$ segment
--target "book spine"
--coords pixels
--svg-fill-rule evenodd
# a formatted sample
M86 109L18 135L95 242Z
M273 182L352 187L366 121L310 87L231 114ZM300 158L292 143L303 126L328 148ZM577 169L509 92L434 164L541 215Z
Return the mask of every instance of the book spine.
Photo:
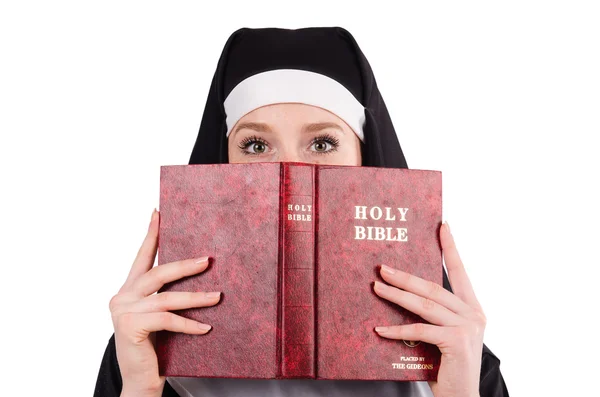
M296 165L283 162L282 169L281 225L283 229L282 233L281 282L280 298L281 312L281 377L286 378L315 378L314 284L315 280L314 257L314 200L313 167L309 165Z

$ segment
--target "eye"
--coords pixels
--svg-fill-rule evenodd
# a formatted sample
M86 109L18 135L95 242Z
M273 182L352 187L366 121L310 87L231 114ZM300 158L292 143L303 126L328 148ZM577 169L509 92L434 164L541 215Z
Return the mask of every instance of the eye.
M263 154L266 150L267 144L265 140L256 136L252 136L244 139L240 142L238 146L243 153L249 155L256 155ZM249 151L248 148L252 148L252 151Z
M338 150L339 144L339 139L334 137L329 134L321 134L313 139L311 142L311 146L315 145L315 153L320 154L326 154L331 153ZM328 151L327 149L328 144L332 148Z

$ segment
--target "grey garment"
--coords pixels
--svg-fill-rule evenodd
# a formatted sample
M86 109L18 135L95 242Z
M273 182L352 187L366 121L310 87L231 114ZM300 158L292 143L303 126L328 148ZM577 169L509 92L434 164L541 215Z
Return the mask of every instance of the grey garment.
M208 378L167 377L167 381L181 397L256 397L260 396L287 397L314 397L318 396L339 397L434 397L427 382L366 381L358 380L328 380L296 379L277 380L253 379Z

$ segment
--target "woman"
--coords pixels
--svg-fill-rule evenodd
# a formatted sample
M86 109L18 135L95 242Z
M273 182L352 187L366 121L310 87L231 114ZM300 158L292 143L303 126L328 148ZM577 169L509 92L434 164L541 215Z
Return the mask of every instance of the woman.
M226 43L213 78L198 137L191 155L190 164L262 161L288 161L397 168L407 168L395 131L369 64L351 34L342 28L268 29L244 29L233 32ZM471 287L446 223L439 230L448 275L444 274L444 289L431 290L425 280L404 277L402 272L381 270L381 276L386 283L375 283L375 292L381 297L413 311L429 321L430 325L378 328L377 332L384 338L418 340L436 344L443 354L437 382L297 380L265 380L206 378L159 378L156 355L153 346L153 332L163 329L202 335L210 329L210 324L199 324L173 314L170 310L214 305L221 299L217 290L211 297L201 292L191 297L174 294L154 294L164 283L201 272L206 268L207 261L184 260L152 268L157 247L158 214L155 210L146 237L124 285L110 303L115 333L110 339L101 365L95 396L215 396L219 395L390 396L508 396L499 367L500 362L483 343L485 317Z

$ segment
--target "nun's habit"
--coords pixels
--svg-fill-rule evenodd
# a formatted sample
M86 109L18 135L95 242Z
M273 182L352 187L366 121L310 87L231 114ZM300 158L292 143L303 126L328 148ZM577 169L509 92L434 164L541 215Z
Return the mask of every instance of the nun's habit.
M334 113L347 122L361 140L362 165L392 168L408 168L388 112L378 88L370 65L351 34L343 28L331 28L280 29L274 28L256 29L242 28L233 33L226 42L211 84L198 136L190 158L189 164L228 163L227 137L235 122L246 113L256 108L270 103L299 102L322 107ZM416 397L433 396L426 382L362 381L305 380L259 380L212 378L167 378L162 396L332 396L397 396ZM96 384L95 396L119 396L123 384L118 365L113 334L104 354ZM509 396L499 368L500 362L484 343L480 379L480 396L485 397L502 397ZM444 270L444 287L451 291L447 276ZM280 90L286 84L291 84L292 89Z

